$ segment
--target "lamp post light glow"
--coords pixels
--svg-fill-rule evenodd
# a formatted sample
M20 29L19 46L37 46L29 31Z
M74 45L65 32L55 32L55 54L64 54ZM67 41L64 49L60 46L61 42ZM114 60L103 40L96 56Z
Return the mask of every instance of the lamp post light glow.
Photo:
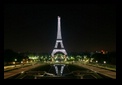
M104 61L104 64L106 64L106 61Z
M20 62L23 64L23 61Z
M97 63L98 63L97 59L96 62Z
M17 59L14 60L17 61Z
M16 68L16 63L17 59L15 59L15 66Z

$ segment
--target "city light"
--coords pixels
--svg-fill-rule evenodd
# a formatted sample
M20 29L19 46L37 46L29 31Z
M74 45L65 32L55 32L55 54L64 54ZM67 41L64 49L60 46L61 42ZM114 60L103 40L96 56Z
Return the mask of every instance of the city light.
M104 61L104 64L106 64L106 61Z

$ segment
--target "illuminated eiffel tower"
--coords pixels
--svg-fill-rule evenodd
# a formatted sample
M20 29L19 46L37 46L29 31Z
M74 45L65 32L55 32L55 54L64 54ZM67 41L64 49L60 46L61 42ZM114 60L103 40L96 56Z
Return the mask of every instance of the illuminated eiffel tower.
M64 47L61 34L61 25L60 21L61 19L58 15L58 24L57 29L58 27L57 33L57 37L56 41L55 46L51 54L52 58L53 57L55 53L60 52L64 54L65 55L67 55L67 53L65 49L64 48ZM58 48L59 43L61 46L61 48Z

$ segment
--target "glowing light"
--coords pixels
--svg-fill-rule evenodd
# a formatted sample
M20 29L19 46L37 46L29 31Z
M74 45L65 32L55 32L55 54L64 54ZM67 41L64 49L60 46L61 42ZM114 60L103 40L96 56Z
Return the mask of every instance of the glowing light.
M15 62L12 63L15 64Z
M104 64L106 64L106 61L104 61Z
M24 71L20 72L23 73L24 73Z
M101 50L102 54L105 54L105 51L103 50Z
M17 61L17 59L14 60Z
M60 61L55 61L58 62Z

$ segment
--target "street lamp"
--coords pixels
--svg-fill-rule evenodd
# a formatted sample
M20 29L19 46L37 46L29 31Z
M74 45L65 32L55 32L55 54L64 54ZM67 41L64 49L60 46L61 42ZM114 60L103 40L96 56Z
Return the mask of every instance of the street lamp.
M106 61L104 61L104 64L106 64Z
M15 66L16 68L16 63L17 59L15 59Z

